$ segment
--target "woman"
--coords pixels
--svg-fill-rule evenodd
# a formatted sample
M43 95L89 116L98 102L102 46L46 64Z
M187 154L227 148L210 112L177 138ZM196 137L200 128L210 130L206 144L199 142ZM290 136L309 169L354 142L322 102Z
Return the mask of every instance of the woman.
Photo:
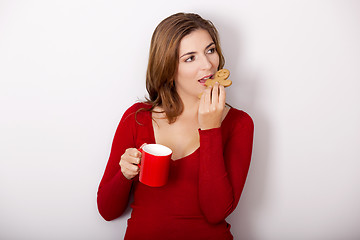
M253 135L253 121L245 112L229 107L225 104L225 88L217 83L214 87L206 87L203 83L224 65L224 58L221 52L217 31L211 22L203 19L199 15L179 13L166 18L158 25L152 36L146 82L149 98L147 102L134 104L124 114L116 131L108 163L98 191L98 209L103 218L109 221L119 217L127 207L131 188L134 193L134 200L131 205L132 211L124 239L233 239L229 224L224 220L237 206L246 178L251 158ZM146 143L159 143L171 148L173 152L168 183L160 188L149 187L139 182L138 177L141 154L137 149Z

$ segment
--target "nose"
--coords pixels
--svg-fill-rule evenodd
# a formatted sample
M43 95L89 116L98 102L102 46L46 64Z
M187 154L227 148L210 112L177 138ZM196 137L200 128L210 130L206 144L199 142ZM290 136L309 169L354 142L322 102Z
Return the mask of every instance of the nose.
M203 68L201 69L207 70L212 68L212 62L211 62L209 57L206 55L204 57L203 55L202 63L201 67Z

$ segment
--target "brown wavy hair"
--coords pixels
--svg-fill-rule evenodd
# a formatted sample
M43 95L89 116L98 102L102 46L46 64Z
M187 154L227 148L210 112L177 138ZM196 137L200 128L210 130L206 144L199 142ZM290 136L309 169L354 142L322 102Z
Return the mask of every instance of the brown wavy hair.
M207 30L215 44L216 50L219 56L219 69L223 68L225 60L221 50L218 31L210 20L206 20L197 14L191 13L176 13L163 20L156 28L152 36L149 54L148 66L146 76L146 86L149 97L147 101L151 106L150 111L154 111L154 107L161 107L165 113L169 123L175 122L177 117L182 113L184 107L179 95L176 91L175 84L175 76L179 62L179 49L180 41L187 35L196 30L201 29Z

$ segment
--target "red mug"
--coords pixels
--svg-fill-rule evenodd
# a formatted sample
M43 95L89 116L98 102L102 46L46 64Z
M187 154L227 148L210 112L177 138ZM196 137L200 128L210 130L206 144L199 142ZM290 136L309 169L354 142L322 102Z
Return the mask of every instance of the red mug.
M172 150L164 145L158 144L147 144L138 149L142 152L141 161L139 165L140 169L139 177L139 181L144 184L153 187L157 187L164 186L167 182L169 172Z

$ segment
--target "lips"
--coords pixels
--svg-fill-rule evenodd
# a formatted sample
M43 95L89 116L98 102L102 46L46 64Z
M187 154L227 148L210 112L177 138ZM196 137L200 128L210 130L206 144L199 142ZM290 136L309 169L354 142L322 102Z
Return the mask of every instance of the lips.
M213 78L214 74L209 74L211 75L208 75L198 80L198 82L204 85L207 80Z

